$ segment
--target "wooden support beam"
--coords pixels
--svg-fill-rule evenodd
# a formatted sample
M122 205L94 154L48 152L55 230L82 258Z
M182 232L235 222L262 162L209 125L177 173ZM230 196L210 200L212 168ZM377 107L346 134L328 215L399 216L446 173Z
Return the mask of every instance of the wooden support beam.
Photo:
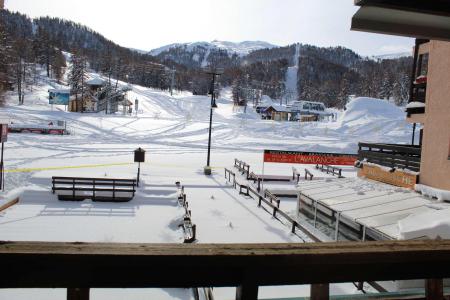
M89 288L68 288L67 291L67 300L89 300L89 292L90 292Z
M426 279L425 284L426 284L425 291L426 296L426 300L443 300L444 298L443 283L443 279Z
M311 285L310 296L310 300L325 300L329 299L330 294L329 291L329 284L327 283L325 284L313 284Z
M366 242L258 244L132 244L110 243L59 243L37 242L0 242L0 260L2 264L2 271L0 275L0 288L75 288L79 287L102 288L135 288L168 287L242 286L245 294L246 278L252 278L253 293L256 286L273 285L291 285L361 281L437 278L450 278L450 240L428 241L390 241ZM187 271L190 276L175 276L172 274L185 274ZM252 277L245 274L257 274Z
M244 280L244 282L236 288L236 300L257 300L258 298L258 286L256 282L252 280Z

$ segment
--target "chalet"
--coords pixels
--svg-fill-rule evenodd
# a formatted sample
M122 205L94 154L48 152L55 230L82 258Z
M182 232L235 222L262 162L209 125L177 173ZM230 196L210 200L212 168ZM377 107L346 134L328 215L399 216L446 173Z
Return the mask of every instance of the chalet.
M266 109L262 110L262 118L264 119L268 119L278 121L287 121L290 119L291 111L290 109L283 106L273 104L266 108Z

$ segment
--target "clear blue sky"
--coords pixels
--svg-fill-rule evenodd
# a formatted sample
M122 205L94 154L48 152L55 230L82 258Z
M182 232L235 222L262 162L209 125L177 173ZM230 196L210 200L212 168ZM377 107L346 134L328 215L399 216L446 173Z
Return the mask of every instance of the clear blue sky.
M353 4L354 0L129 0L123 1L111 0L5 0L5 7L10 10L24 13L32 17L47 16L59 17L81 23L91 28L117 43L123 46L145 50L150 50L168 44L176 42L209 41L216 39L236 42L248 40L262 40L278 45L285 45L297 42L313 44L319 46L344 46L350 48L363 55L376 55L410 51L413 44L413 39L383 35L350 31L351 17L357 9Z

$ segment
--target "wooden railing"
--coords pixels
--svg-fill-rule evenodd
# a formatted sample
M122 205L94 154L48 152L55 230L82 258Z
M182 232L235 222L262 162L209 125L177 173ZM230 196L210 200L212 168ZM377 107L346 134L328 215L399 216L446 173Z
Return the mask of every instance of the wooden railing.
M264 195L261 194L259 190L255 190L249 184L241 183L237 181L235 175L229 170L225 168L225 178L232 184L235 189L239 189L239 193L252 198L258 201L258 207L262 207L260 206L265 205L269 208L264 209L268 212L271 213L274 218L278 218L280 216L289 223L292 233L295 234L297 229L314 241L320 241L309 230L300 224L285 212L279 208L280 204L280 200L275 196L272 198L266 199L267 195L271 195L271 193L266 190ZM233 180L231 182L231 176L233 176Z
M89 288L154 288L168 287L179 288L208 286L213 287L237 286L236 299L254 300L258 298L258 287L270 285L289 285L312 284L311 299L329 299L329 283L383 280L426 279L425 290L427 300L443 299L443 287L441 278L450 278L450 241L444 239L438 241L401 241L332 243L258 244L129 244L107 243L58 243L36 242L0 242L0 259L2 263L2 271L0 275L0 288L68 288L68 299L89 300Z
M340 168L328 165L326 165L320 164L322 165L316 164L316 169L323 171L321 172L326 172L327 174L331 173L333 175L338 176L338 178L343 178L342 173L342 169Z
M235 158L235 162L234 166L243 174L246 174L247 179L249 179L250 171L250 165L249 165L243 161L236 159Z
M178 204L184 208L184 210L183 223L179 225L183 230L184 234L184 243L193 243L196 239L196 225L194 224L193 223L191 218L192 216L191 210L189 209L189 205L186 199L188 199L184 190L184 186L181 186L179 182L175 182L178 188Z
M359 143L358 159L361 161L365 160L365 161L373 163L392 168L396 168L407 169L418 172L420 171L421 150L420 146L387 144L365 143Z

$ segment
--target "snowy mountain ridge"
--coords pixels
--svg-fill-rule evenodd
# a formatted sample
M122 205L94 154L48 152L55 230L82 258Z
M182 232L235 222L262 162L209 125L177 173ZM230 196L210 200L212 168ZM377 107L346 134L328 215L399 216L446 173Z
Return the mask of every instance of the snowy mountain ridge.
M393 53L380 55L376 55L372 56L372 58L377 60L390 59L397 59L403 57L408 57L412 56L412 53L410 52L401 52L397 53Z
M201 41L202 42L181 43L176 43L167 45L154 49L149 52L150 55L156 56L160 54L165 51L169 50L176 47L186 47L186 50L190 52L195 48L200 46L209 49L218 49L225 50L231 54L235 53L240 56L244 56L248 54L253 51L263 49L270 48L268 49L274 48L278 46L262 41L249 41L237 42L221 41L215 40L211 42Z

